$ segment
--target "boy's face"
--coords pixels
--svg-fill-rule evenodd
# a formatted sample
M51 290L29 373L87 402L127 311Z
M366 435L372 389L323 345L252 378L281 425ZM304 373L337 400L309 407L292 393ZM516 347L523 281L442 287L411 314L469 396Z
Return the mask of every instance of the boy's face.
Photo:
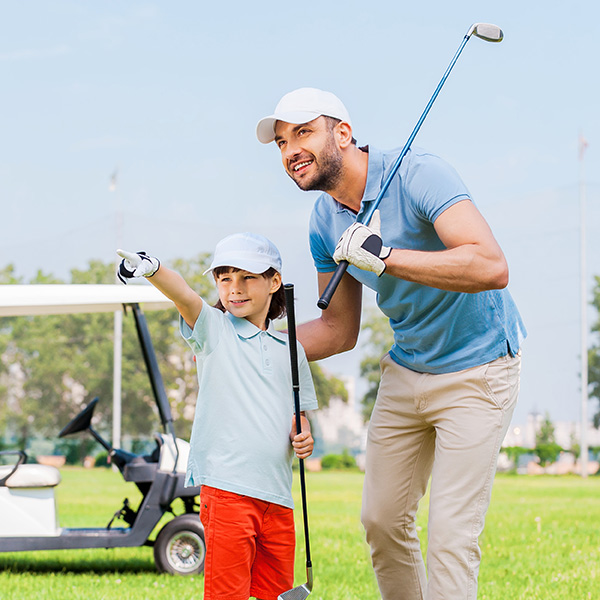
M215 277L220 300L226 310L236 317L245 318L261 329L265 329L266 319L269 309L272 295L281 285L281 277L278 272L272 277L264 277L260 274L256 274L241 270L237 271L232 270Z

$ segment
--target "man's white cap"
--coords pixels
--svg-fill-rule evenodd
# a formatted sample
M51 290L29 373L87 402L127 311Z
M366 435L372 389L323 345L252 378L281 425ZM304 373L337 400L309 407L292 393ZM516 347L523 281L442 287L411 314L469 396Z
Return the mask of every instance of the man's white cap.
M260 142L266 144L272 142L275 138L275 121L281 121L294 124L301 124L309 122L321 116L334 117L351 125L349 113L343 104L333 93L314 88L301 88L285 94L277 105L273 114L262 119L258 122L256 130L257 137Z
M260 275L272 267L281 274L282 263L280 254L276 246L266 237L252 233L246 232L231 235L221 240L216 246L211 266L204 274L208 273L218 267L233 267Z

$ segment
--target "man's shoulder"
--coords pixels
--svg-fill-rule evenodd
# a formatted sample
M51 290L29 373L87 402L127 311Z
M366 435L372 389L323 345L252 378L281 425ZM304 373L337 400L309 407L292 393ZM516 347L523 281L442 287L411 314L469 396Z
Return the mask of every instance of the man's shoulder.
M339 210L339 205L334 198L325 192L321 192L316 198L312 209L310 221L312 227L324 222L326 223L329 218Z

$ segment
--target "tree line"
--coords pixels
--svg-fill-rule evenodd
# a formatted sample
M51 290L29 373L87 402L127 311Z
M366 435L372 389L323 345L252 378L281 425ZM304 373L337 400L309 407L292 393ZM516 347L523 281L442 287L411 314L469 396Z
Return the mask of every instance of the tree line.
M109 432L112 419L113 369L113 313L109 313L7 317L0 318L0 447L25 449L33 437L55 438L62 427L97 395L100 399L95 413L99 431ZM188 438L191 430L197 393L196 368L191 351L179 334L178 312L174 309L149 311L145 314L173 415L176 433L179 437ZM154 431L160 430L160 421L131 315L125 315L123 321L122 374L122 432L132 437L150 437ZM85 269L71 269L68 282L40 271L29 282L18 276L12 264L0 269L0 285L21 284L111 284L115 282L114 264L92 260ZM181 274L195 291L211 304L217 300L213 279L202 274L210 265L210 254L203 253L191 259L176 259L168 265ZM347 392L341 380L324 372L317 363L310 363L320 407L327 406L331 397L336 396L347 401Z
M379 385L379 361L382 355L389 350L393 342L393 335L387 319L376 308L365 315L362 327L366 337L364 345L366 352L360 366L361 374L366 380L369 386L363 402L363 414L367 420L372 411ZM600 317L597 316L591 327L591 333L594 334L595 342L588 350L588 372L589 398L596 400L596 408L592 415L593 426L600 429L600 335ZM596 314L600 316L600 276L595 276L594 283L592 305L596 310ZM548 451L552 456L556 450L550 442L548 448L540 450L545 462ZM548 446L548 443L544 442L540 446Z

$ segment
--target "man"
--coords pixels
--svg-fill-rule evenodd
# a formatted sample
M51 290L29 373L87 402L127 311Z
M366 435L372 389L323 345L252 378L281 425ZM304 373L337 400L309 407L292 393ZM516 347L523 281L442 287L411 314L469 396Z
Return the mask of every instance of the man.
M353 138L350 117L342 102L333 94L312 88L301 88L283 96L274 113L257 123L257 138L263 143L277 142L286 172L302 190L320 190L310 221L310 244L322 294L340 260L351 263L327 309L319 318L298 327L298 335L311 361L351 349L355 345L360 327L362 284L376 290L378 307L389 317L395 340L390 352L381 360L382 377L369 428L362 514L378 584L384 600L475 600L480 557L478 542L490 498L497 457L517 399L520 370L520 346L526 332L509 291L507 262L491 231L456 172L441 159L415 147L408 152L368 226L354 223L372 204L400 150L382 152L372 147L359 148ZM415 521L418 502L423 497L431 476L426 577Z

